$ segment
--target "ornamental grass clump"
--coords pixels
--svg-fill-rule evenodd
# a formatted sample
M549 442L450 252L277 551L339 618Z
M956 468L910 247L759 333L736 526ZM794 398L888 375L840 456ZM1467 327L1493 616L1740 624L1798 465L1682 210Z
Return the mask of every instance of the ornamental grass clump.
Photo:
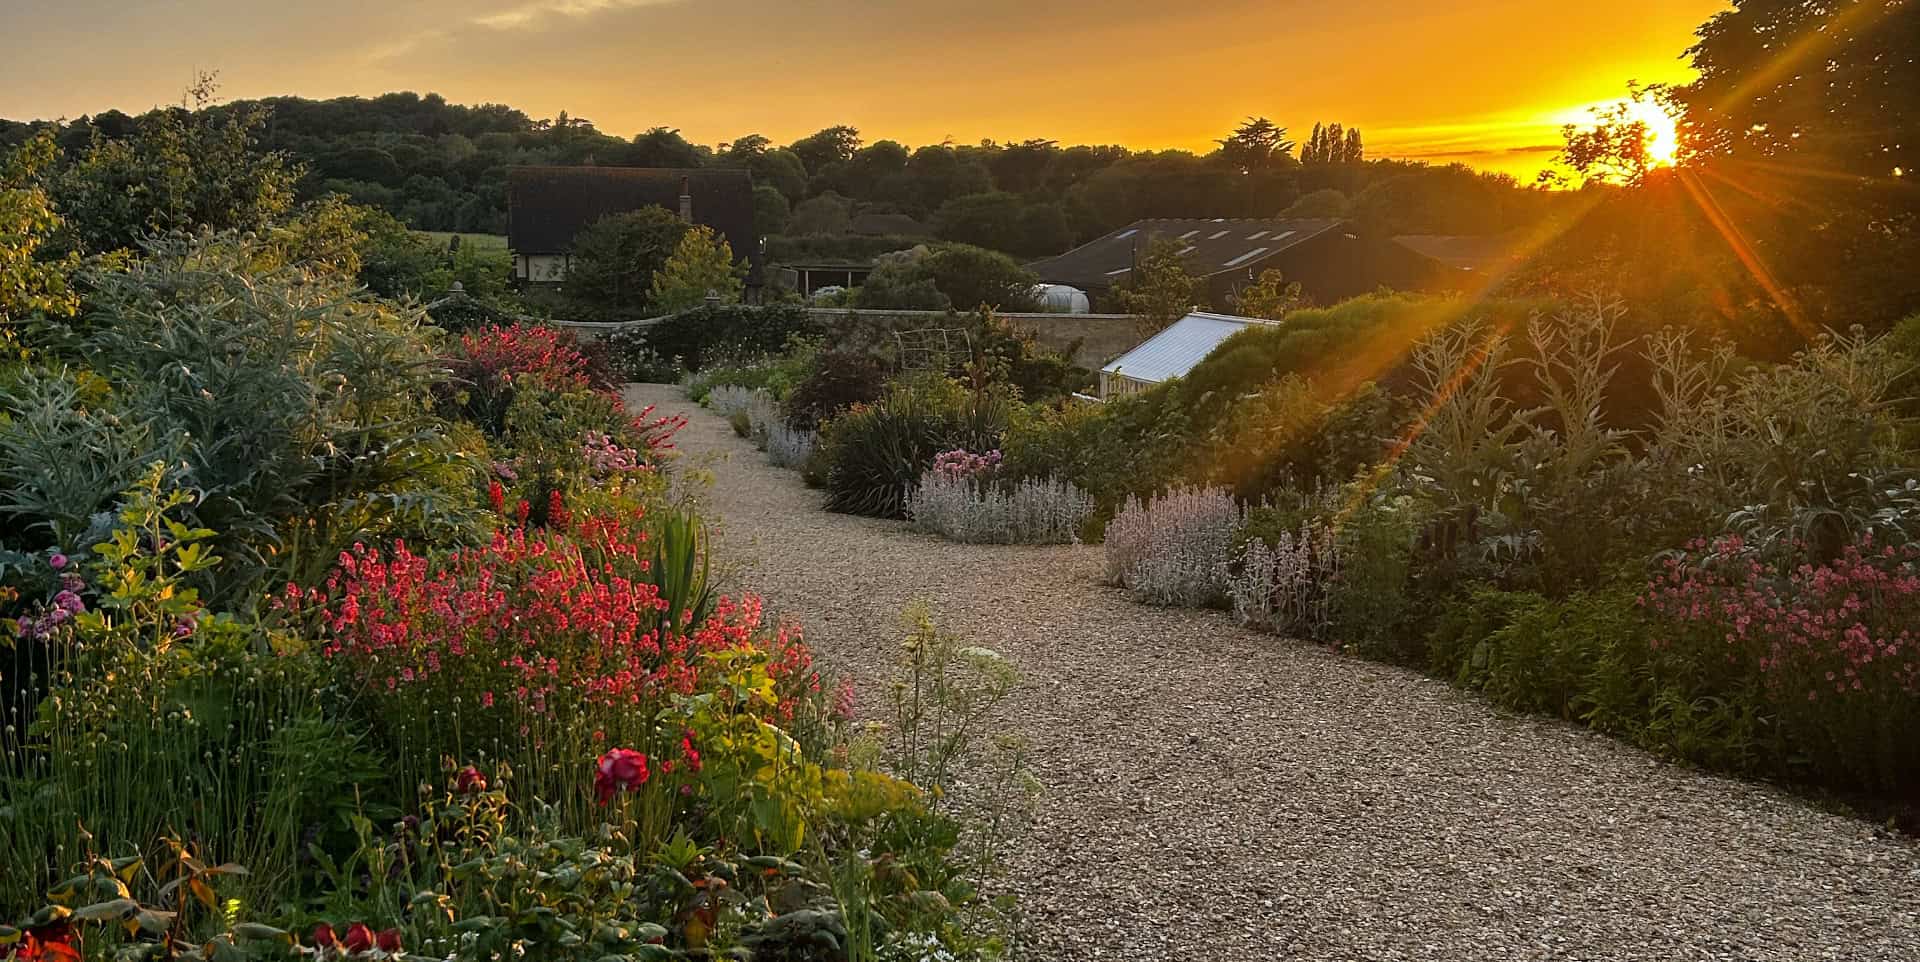
M1068 544L1076 542L1079 530L1095 510L1091 497L1071 483L1049 479L1027 479L1015 482L1002 482L949 473L936 469L926 472L908 500L907 511L916 529L958 542L1013 544Z
M1246 514L1230 493L1223 488L1182 486L1145 501L1129 497L1106 531L1106 566L1108 583L1125 588L1136 601L1161 606L1207 607L1224 605L1228 599L1227 569L1233 553L1235 534Z

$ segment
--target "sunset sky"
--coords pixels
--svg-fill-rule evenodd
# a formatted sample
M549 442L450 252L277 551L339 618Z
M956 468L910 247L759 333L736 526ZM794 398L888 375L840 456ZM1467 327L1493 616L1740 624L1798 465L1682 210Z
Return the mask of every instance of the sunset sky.
M1372 154L1465 162L1526 175L1538 170L1556 142L1558 126L1591 104L1620 97L1628 81L1684 81L1692 30L1726 4L1721 0L1631 0L1575 5L1545 0L1377 0L1373 2L1094 0L899 0L889 3L812 0L0 0L0 30L11 42L0 68L0 118L48 118L174 103L197 70L219 70L225 97L371 95L393 90L435 91L455 102L502 102L541 118L565 110L620 136L663 124L710 145L752 131L786 142L836 122L906 143L1051 138L1064 142L1203 150L1247 114L1268 115L1302 139L1317 119L1362 126Z

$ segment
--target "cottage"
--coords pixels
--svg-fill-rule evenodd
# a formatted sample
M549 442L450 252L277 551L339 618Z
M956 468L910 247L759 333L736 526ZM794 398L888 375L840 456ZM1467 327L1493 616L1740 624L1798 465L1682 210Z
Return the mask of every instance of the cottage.
M725 238L737 258L750 264L749 287L756 286L761 273L761 243L755 227L752 176L745 170L605 167L517 167L508 173L509 239L515 280L524 283L557 283L565 279L574 238L586 227L605 217L653 206L676 212L684 221L709 227Z
M1199 312L1194 312L1183 317L1102 368L1100 374L1100 395L1102 400L1140 393L1168 380L1183 376L1201 362L1224 341L1250 326L1277 323L1265 320Z
M1190 272L1206 279L1208 305L1217 310L1233 310L1238 291L1256 282L1263 271L1277 269L1316 303L1328 304L1385 287L1400 290L1427 290L1448 287L1450 271L1440 263L1401 244L1360 234L1346 221L1334 219L1154 219L1138 221L1070 251L1029 265L1044 283L1074 286L1098 297L1127 281L1149 244L1159 239L1177 243Z

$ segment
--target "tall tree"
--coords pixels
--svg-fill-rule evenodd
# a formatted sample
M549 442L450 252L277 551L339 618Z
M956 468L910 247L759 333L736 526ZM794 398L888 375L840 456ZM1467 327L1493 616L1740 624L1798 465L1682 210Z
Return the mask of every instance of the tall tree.
M1364 161L1364 148L1360 128L1348 128L1344 153L1344 162L1350 164L1357 164Z
M564 284L568 295L616 310L632 310L645 306L653 278L678 248L689 227L675 214L659 207L648 207L634 212L608 216L583 229L573 242L572 261Z
M49 129L33 137L0 163L0 337L4 337L9 327L30 314L71 315L80 304L67 279L79 265L79 256L70 253L63 258L43 259L39 250L61 223L45 191L39 185L40 178L55 160L54 136Z
M1286 139L1286 129L1275 124L1266 117L1250 117L1227 137L1219 141L1221 158L1243 172L1249 173L1270 168L1279 164L1286 158L1290 158L1294 143Z
M800 157L809 175L817 175L831 165L849 162L862 144L859 129L846 125L838 125L827 128L794 142L787 148Z
M1686 109L1688 146L1699 153L1753 161L1800 164L1825 172L1879 178L1920 175L1920 31L1920 4L1908 0L1735 0L1732 6L1703 25L1689 54L1699 79L1673 92Z
M683 233L673 253L653 276L650 286L648 308L653 311L676 312L699 306L710 296L717 296L724 302L737 302L743 289L744 267L736 264L729 243L705 225L696 225Z

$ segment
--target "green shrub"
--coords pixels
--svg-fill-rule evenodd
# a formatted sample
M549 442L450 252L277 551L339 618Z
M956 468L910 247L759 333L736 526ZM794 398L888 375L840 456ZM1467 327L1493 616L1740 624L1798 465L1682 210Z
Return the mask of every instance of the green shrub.
M793 306L724 305L715 307L701 307L667 317L636 335L624 335L615 342L625 350L643 348L662 358L676 359L687 371L696 372L727 357L744 358L772 356L784 352L794 337L811 338L825 334L825 324L804 308Z
M856 407L823 425L817 445L826 466L827 508L839 512L889 518L903 517L906 493L941 452L957 449L980 451L998 449L1005 434L1011 404L996 392L971 393L957 383L936 376L924 375L893 385L878 402Z
M218 548L228 559L216 597L225 599L257 587L270 575L308 578L357 539L462 527L473 484L430 401L448 374L436 358L422 317L355 291L350 282L296 264L261 270L259 240L218 237L151 241L146 257L121 270L100 264L86 271L87 308L70 351L98 374L87 383L114 385L104 394L57 373L29 379L20 397L6 399L14 421L0 430L0 479L7 479L9 528L40 534L15 547L79 549L73 540L91 515L107 510L133 463L164 460L201 494L186 510L193 524L219 531Z
M1403 500L1378 497L1366 500L1338 526L1338 549L1343 565L1329 592L1330 635L1365 656L1401 663L1417 663L1422 636L1418 618L1418 601L1412 590L1412 545L1417 524L1412 505Z
M1638 592L1631 586L1577 594L1558 602L1533 593L1505 592L1483 586L1444 606L1429 644L1430 664L1462 686L1478 690L1499 705L1517 710L1554 715L1632 738L1644 730L1650 695L1647 667L1650 650L1645 622L1634 603Z
M834 349L820 352L811 358L808 371L794 386L783 402L783 412L789 424L797 429L816 430L824 422L854 406L878 400L884 391L889 372L885 364L870 352Z

